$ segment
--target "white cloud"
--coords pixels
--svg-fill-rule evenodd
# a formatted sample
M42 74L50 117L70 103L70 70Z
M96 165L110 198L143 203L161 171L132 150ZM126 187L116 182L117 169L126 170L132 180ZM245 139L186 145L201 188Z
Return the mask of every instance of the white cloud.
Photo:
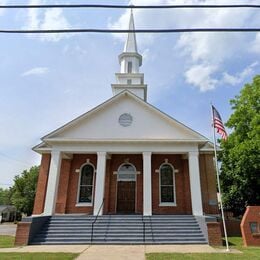
M253 75L255 73L255 69L254 68L260 64L258 62L254 62L248 66L241 72L234 75L232 75L226 72L223 73L223 77L222 79L223 83L225 83L233 86L241 83L248 77Z
M21 76L25 77L26 76L37 75L41 75L45 74L49 72L49 69L46 67L36 67L34 68L33 68L29 70L22 73Z
M254 34L238 33L184 33L176 35L178 41L172 41L172 46L171 50L173 50L177 59L181 59L184 65L189 68L185 72L184 76L189 83L197 86L202 91L211 90L218 86L216 77L212 77L213 73L217 70L219 75L224 74L228 62L234 59L238 54L242 56L247 55L249 50L260 53L260 33L254 38ZM135 22L137 28L200 28L207 27L211 28L240 27L257 27L259 20L258 10L249 9L223 9L180 9L158 10L134 10ZM158 4L226 4L226 0L132 0L133 5ZM138 44L140 39L141 47L149 49L150 45L154 44L156 37L161 37L161 34L150 34L138 35ZM115 22L108 25L113 28L126 28L129 20L129 12L126 12ZM199 69L205 74L197 75L198 79L196 81L191 73ZM228 4L237 4L237 0L230 0ZM122 35L117 34L114 36L123 40ZM236 82L226 75L226 80ZM247 4L254 3L254 0L248 0Z
M203 92L214 89L218 83L218 80L213 78L212 76L218 69L217 67L208 65L195 65L185 72L185 74L186 82L195 86L196 87L198 87L201 92Z
M26 26L22 29L37 30L42 30L63 29L67 29L71 27L70 24L64 15L62 9L56 8L54 9L41 10L39 9L29 9L28 14L28 16ZM36 39L39 39L43 41L51 41L56 42L62 39L67 38L72 35L70 34L59 34L52 33L48 34L42 34ZM37 0L30 0L30 5L44 4L42 3L44 2Z

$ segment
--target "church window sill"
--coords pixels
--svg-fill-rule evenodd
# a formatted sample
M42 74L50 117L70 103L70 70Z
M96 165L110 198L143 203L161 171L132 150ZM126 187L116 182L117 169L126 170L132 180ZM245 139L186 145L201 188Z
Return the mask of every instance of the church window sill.
M162 207L167 207L174 206L174 207L178 205L175 203L160 203L159 206Z
M92 203L78 203L74 206L79 207L91 207L92 205Z

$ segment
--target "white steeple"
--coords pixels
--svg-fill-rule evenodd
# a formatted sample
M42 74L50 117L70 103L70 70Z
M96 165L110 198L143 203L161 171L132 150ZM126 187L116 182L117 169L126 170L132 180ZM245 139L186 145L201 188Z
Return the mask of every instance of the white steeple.
M135 32L128 32L127 39L124 47L124 51L119 56L120 69L120 73L116 73L116 84L112 84L112 90L114 95L115 95L126 89L132 92L139 97L146 101L147 97L147 85L144 84L144 77L143 73L139 73L139 69L142 64L142 56L138 53ZM129 30L135 30L134 22L134 18L132 10L131 11L129 25Z
M130 32L129 34L128 32L127 40L124 47L124 52L133 52L138 53L136 39L135 33L134 32ZM129 30L135 30L134 21L134 19L132 9L131 10L129 25Z

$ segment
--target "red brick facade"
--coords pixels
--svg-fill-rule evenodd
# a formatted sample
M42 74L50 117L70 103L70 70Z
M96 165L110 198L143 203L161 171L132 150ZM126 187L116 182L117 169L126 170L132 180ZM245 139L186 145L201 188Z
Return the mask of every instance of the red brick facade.
M31 223L29 222L19 222L17 226L15 240L15 246L19 246L28 245L29 240L29 236L31 225Z
M208 237L209 245L214 246L222 246L222 236L221 232L220 223L218 222L209 222L208 224L207 222L208 233Z
M219 213L216 194L217 194L216 177L214 164L213 160L213 156L210 154L203 154L199 156L200 177L202 194L202 198L203 210L205 214L217 214Z
M188 164L187 160L182 159L182 155L167 155L153 154L152 157L152 210L153 214L192 214L191 204L190 185L188 169ZM160 206L159 181L159 169L161 165L166 162L170 164L179 172L175 172L175 181L176 191L175 189L176 197L176 206Z
M50 165L51 155L49 154L43 154L42 157L40 169L38 178L37 187L34 204L33 214L35 215L40 214L44 211L45 198L47 186L49 169Z
M260 206L248 206L242 220L241 225L241 231L243 239L244 245L247 246L260 246ZM255 229L254 233L252 229L251 231L250 225L252 225L252 223L254 223L256 231Z
M68 185L67 194L66 204L65 209L65 213L81 213L92 214L93 210L93 206L84 207L80 207L76 206L77 202L78 190L78 186L80 173L76 170L79 170L83 164L85 164L89 159L89 163L93 164L93 165L96 170L97 160L97 156L93 154L83 154L81 155L75 154L72 159L71 162ZM95 177L94 179L93 195L94 197ZM59 197L58 195L58 200L64 195L62 194L61 193ZM60 182L59 188L61 188L62 184Z
M152 154L152 214L192 214L190 186L188 164L188 160L181 155L168 154ZM80 174L79 170L87 161L93 165L96 170L97 163L97 154L74 154L72 159L62 159L56 205L56 213L62 214L69 213L80 213L93 214L93 206L81 206L77 205L78 187ZM105 188L104 192L105 196L104 209L104 214L116 214L117 194L117 177L116 173L121 164L128 162L134 165L138 173L136 181L135 213L142 213L143 203L143 163L142 154L112 154L107 160L106 165ZM217 209L215 205L209 205L211 201L216 201L216 191L214 169L212 155L200 155L201 184L202 192L203 209L205 214L217 213ZM173 166L175 170L176 202L176 206L160 206L159 183L159 174L158 170L165 161ZM44 154L42 158L42 162L38 180L37 190L33 214L42 214L44 207L44 200L46 192L48 178L48 174L50 162L50 155ZM93 196L94 196L95 178L94 178Z

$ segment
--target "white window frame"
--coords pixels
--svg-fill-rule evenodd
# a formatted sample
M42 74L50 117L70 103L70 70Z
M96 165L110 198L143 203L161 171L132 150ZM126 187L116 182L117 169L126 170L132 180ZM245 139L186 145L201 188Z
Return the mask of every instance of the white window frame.
M93 199L94 193L94 183L96 170L94 165L91 163L88 162L81 165L80 169L79 173L80 172L78 180L78 185L77 196L77 200L76 207L82 207L89 206L93 206L93 201L94 197ZM80 188L81 185L80 184L82 171L83 169L86 165L91 165L89 166L93 167L93 172L92 189L92 201L90 202L79 202Z
M159 206L164 206L162 207L167 206L165 207L170 206L177 206L176 201L176 187L175 182L176 184L175 177L175 170L172 164L168 163L163 163L160 165L159 172ZM161 199L161 169L163 165L168 165L172 168L173 180L173 191L174 201L172 202L162 202Z

